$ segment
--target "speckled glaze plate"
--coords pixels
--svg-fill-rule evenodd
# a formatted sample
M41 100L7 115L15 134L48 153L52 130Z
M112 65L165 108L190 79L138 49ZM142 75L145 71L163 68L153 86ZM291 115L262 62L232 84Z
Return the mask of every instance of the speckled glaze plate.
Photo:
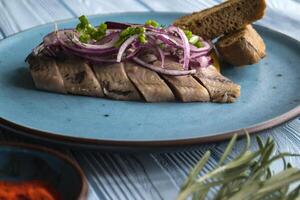
M54 30L54 24L46 24L15 35L0 42L0 124L25 135L38 138L66 144L101 147L106 146L135 147L172 146L218 141L229 138L233 132L238 132L242 129L246 129L250 132L255 132L269 128L279 124L300 114L300 43L284 35L256 25L256 28L265 41L267 48L267 57L258 64L241 68L223 68L222 73L242 86L242 95L235 104L195 103L151 103L118 101L96 98L49 93L36 90L24 60L26 56L30 53L31 49L41 42L43 36ZM154 19L164 24L169 24L175 19L182 15L182 13L125 13L102 15L90 17L94 24L107 20L128 22L143 23L148 19ZM58 23L59 28L74 27L77 22L76 18Z

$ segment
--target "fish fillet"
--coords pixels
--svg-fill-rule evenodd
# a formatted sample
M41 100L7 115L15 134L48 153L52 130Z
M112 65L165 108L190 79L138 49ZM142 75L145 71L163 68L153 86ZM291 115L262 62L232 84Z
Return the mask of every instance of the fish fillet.
M101 64L93 65L93 69L95 73L97 78L101 85L103 89L104 94L108 97L113 99L122 100L142 100L142 98L138 91L129 79L125 71L123 63L115 63L111 64Z
M29 67L31 74L32 77L34 81L36 88L43 90L61 93L67 93L66 89L65 91L64 83L58 68L54 59L49 58L45 57L31 57L28 61L30 66Z
M118 100L141 101L153 102L172 101L176 99L183 102L205 102L210 101L224 103L233 103L240 95L240 86L220 74L215 67L200 68L194 76L173 76L161 75L155 72L137 65L133 62L119 63L95 64L90 66L83 60L76 58L56 59L42 56L40 57L30 57L28 61L30 65L29 69L35 84L38 89L61 93L69 93L79 95L83 95L101 97L105 97ZM165 68L179 70L183 67L179 63L166 57ZM160 66L160 61L155 61L154 65Z
M64 85L67 92L72 94L81 95L100 97L103 97L104 95L100 85L91 69L85 61L81 59L71 58L66 58L68 59L61 60L57 60L56 62L59 70L63 79Z
M204 85L208 91L212 102L227 103L233 103L240 95L240 86L234 83L229 79L223 76L217 71L215 67L211 65L212 66L210 66L206 68L200 68L194 76L194 77Z
M204 87L197 81L191 76L172 76L162 75L162 76L171 88L178 99L183 102L198 102L196 101L205 102L210 101L210 97L208 92L205 87ZM179 63L175 61L168 58L166 58L165 67L165 68L170 69L174 69L179 70L183 67ZM156 61L153 65L160 66L161 62L160 61Z
M125 64L125 68L128 76L132 82L133 82L144 97L147 102L156 102L171 101L175 101L175 98L171 90L168 86L160 77L157 73L148 69L142 67L132 62L126 62Z

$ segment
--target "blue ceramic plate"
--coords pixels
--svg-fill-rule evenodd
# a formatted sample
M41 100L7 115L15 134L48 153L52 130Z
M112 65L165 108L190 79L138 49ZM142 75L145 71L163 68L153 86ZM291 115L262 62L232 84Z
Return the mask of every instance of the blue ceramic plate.
M150 103L117 101L104 99L49 93L36 90L24 60L33 48L41 42L43 36L54 30L54 24L47 24L15 35L0 42L0 116L2 125L19 131L30 136L67 143L87 145L156 146L174 145L212 141L228 138L235 131L247 128L251 132L262 130L276 125L300 114L299 102L300 98L300 43L286 36L263 27L255 26L266 42L267 50L267 57L258 64L241 68L227 68L222 70L223 74L242 86L242 94L238 101L233 104L193 103ZM164 24L169 24L175 19L182 15L182 13L125 13L102 15L90 17L94 25L107 20L115 21L143 23L148 19L154 19ZM58 23L59 28L73 27L78 23L76 19Z
M85 177L79 166L65 156L55 151L46 148L30 145L15 143L6 143L0 142L0 181L26 182L27 181L42 181L59 193L62 199L86 200L87 192L87 185Z

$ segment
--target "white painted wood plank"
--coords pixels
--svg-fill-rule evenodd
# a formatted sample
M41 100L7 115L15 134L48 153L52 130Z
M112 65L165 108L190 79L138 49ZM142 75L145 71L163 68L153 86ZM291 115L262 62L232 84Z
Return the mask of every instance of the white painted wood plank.
M64 3L61 3L64 1L56 0L50 0L52 1L46 0L24 0L28 6L28 7L32 7L31 12L34 12L36 16L37 16L44 22L48 22L56 20L60 20L74 17L74 15L71 11L66 8Z
M49 1L45 0L14 0L10 1L2 0L0 2L0 26L6 36L26 29L35 26L46 23L52 21L69 18L73 17L72 13L61 4L59 0L53 0Z
M120 1L116 0L112 0L108 1L104 0L78 0L80 1L72 0L64 0L65 4L73 12L77 14L75 15L82 15L82 14L86 15L99 14L106 13L132 11L145 11L149 10L142 4L138 2L140 1L134 0L124 0Z
M196 0L176 0L168 1L154 0L148 1L150 0L139 0L139 2L142 2L153 10L158 11L164 11L183 12L190 12L202 10L202 9L216 5L221 0L212 0L208 1Z
M13 18L8 11L6 3L6 1L2 0L0 0L0 26L3 33L6 36L13 33L20 31L20 28L15 23Z
M214 5L222 0L173 0L169 1L165 0L0 0L0 38L18 31L40 24L56 20L69 18L83 14L89 15L115 12L134 11L167 11L188 12L197 11ZM88 200L97 199L112 199L105 195L105 191L116 190L118 199L123 199L126 197L121 195L120 188L128 193L126 184L131 183L130 187L138 188L131 194L126 195L130 197L139 197L138 191L143 193L149 199L159 199L159 196L153 196L153 187L158 189L157 194L162 195L163 199L176 195L181 184L185 177L183 175L178 176L181 169L185 175L189 167L202 156L196 150L182 154L163 154L153 155L145 154L139 157L140 165L133 165L133 170L126 165L121 165L125 159L124 155L111 156L110 160L115 163L114 168L110 169L105 162L95 165L99 162L87 162L83 159L79 159L87 175L96 180L96 183L108 183L105 185L92 184L93 191L97 193L98 197L93 193ZM300 2L296 0L267 0L269 4L269 9L266 18L260 23L276 29L281 29L293 36L300 37L299 8ZM270 131L267 131L262 134L264 138L269 135L273 135L279 146L279 150L289 151L291 153L299 152L300 136L300 118ZM113 176L107 172L113 169L126 176L116 177L123 180L112 186L106 180L111 180ZM96 156L97 159L102 156L107 159L107 155L102 155L92 151L88 154L81 151L74 152L76 158L88 155ZM0 140L4 140L15 141L15 136L8 131L3 137L0 129ZM226 143L221 143L215 150L214 154L217 159L219 153L226 147ZM299 166L299 159L290 159L292 164ZM235 153L240 152L242 141L235 149ZM131 163L137 163L136 160L127 156L127 160ZM205 151L205 145L199 145L198 150ZM214 157L209 167L214 165L215 158ZM152 182L154 186L143 188ZM84 167L85 165L89 165L94 170ZM169 155L169 161L165 156ZM111 192L106 195L114 195ZM213 147L210 143L208 146Z

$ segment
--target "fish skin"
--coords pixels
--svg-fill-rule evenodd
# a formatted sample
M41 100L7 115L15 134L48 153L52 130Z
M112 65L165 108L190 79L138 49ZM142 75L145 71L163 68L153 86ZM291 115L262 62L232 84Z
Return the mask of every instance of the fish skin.
M210 94L211 100L212 102L225 103L232 103L236 101L236 100L240 95L240 91L241 87L229 79L220 74L214 66L210 65L209 67L205 68L199 68L194 76L197 80L203 84L209 92Z
M133 82L140 92L144 97L147 102L158 102L175 101L175 98L171 90L168 86L160 77L156 72L150 70L140 66L137 64L133 62L126 62L125 65L125 69L128 76L131 81Z
M31 56L28 58L29 68L30 72L35 84L36 88L43 90L60 93L68 93L65 89L63 80L58 68L58 67L54 59L45 57L35 57Z
M210 66L206 68L199 68L194 76L174 76L160 75L150 70L134 64L114 63L116 64L99 64L90 66L82 60L77 58L68 58L58 59L42 56L30 56L28 60L29 64L29 69L35 84L38 89L61 93L68 93L82 95L104 97L120 100L145 100L149 102L174 101L176 98L183 102L204 101L209 101L221 103L233 103L240 95L240 86L220 74L214 66ZM181 69L181 65L173 60L169 61L167 57L165 68L174 69ZM160 66L160 61L157 61L153 64Z
M191 76L190 75L186 76L174 76L162 75L162 76L174 93L174 94L180 101L185 102L206 102L210 101L210 97L208 92L206 88L204 87L196 80ZM183 66L179 63L167 57L166 56L165 64L165 68L170 69L181 70ZM153 65L159 66L161 65L161 61L156 61Z
M84 60L76 58L65 58L67 59L60 60L56 60L57 65L63 79L65 88L66 89L68 93L87 96L102 97L104 96L102 89L91 68L90 67Z
M93 65L93 69L95 73L97 78L101 85L104 93L106 97L118 100L127 100L132 101L143 100L139 92L133 84L129 79L125 71L124 67L124 63L111 63L109 64L95 64Z

